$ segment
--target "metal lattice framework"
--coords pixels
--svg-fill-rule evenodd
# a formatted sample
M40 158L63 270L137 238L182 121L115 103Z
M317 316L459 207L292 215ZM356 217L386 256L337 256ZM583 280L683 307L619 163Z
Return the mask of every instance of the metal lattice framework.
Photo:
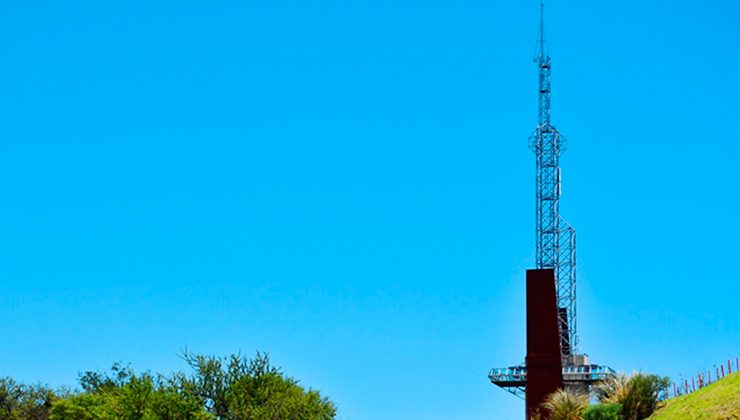
M555 273L559 329L562 358L562 377L565 388L581 393L587 393L593 384L616 374L611 368L590 363L587 355L577 353L578 338L576 327L576 246L575 229L560 216L559 207L561 188L560 155L565 150L566 142L564 138L551 123L550 115L551 71L551 59L546 52L542 2L541 7L540 31L535 59L539 69L539 101L538 126L529 139L529 145L536 155L536 267L553 269ZM526 362L516 366L491 369L488 376L492 383L513 394L523 398L527 390L527 369Z
M534 133L530 136L529 145L536 155L536 268L553 268L556 274L556 286L559 314L559 325L562 353L566 355L575 354L578 342L576 324L576 253L575 230L559 213L559 201L561 193L560 155L566 148L566 140L551 123L551 59L545 49L544 19L541 6L540 33L538 38L538 50L534 60L539 68L539 84L538 125Z

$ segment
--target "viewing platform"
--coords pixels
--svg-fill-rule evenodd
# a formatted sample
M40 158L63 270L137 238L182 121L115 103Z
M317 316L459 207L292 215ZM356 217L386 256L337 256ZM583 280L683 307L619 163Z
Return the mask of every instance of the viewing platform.
M586 363L580 364L570 364L562 368L563 382L567 388L576 389L587 391L590 386L597 382L605 379L616 374L614 370L608 367L594 364L589 364L586 356L576 356L582 361ZM492 383L518 396L523 397L526 389L527 373L527 367L522 365L503 368L492 368L489 372L488 377Z

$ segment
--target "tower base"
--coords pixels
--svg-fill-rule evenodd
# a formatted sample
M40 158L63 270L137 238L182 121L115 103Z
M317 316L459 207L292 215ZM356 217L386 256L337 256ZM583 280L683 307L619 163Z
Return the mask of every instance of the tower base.
M527 368L526 391L525 397L527 418L540 414L540 418L547 419L549 413L541 406L547 397L559 389L563 389L562 361L558 322L558 312L555 285L555 274L553 269L527 270L526 288L527 342L527 353L525 363Z

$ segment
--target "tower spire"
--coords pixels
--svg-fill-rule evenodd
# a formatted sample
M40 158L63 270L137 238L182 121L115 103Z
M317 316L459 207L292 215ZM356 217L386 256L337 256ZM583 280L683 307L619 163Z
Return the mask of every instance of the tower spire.
M538 126L546 131L550 129L550 85L551 59L546 51L544 20L544 0L540 0L540 21L537 51L534 60L537 64L539 68L539 91Z
M540 21L538 39L537 51L535 55L535 61L543 61L547 55L545 48L545 40L544 17L544 0L540 0Z

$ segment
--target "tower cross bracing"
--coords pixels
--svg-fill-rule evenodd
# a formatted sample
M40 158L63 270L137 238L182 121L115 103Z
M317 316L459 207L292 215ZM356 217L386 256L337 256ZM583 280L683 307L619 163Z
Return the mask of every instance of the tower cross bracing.
M553 268L556 275L556 283L561 351L563 355L575 354L578 343L576 320L576 244L575 229L560 215L559 206L561 191L561 183L560 154L566 150L566 140L551 123L551 59L546 50L543 7L541 3L540 25L537 50L534 60L538 64L539 75L538 125L529 139L529 146L536 154L536 268Z

